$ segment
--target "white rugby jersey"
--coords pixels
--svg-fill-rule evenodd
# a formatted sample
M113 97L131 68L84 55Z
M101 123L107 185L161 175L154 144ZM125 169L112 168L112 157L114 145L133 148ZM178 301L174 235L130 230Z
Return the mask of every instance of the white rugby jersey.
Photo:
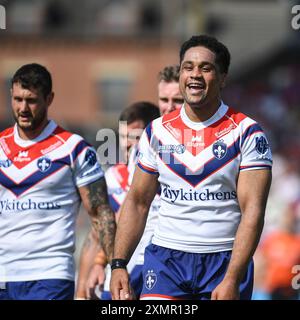
M55 121L50 121L41 134L33 140L29 141L21 139L16 126L8 129L0 134L0 282L17 281L25 281L56 278L74 280L74 270L73 253L75 249L75 224L80 202L78 188L91 183L103 177L104 173L98 163L95 150L79 136L66 131L56 125Z
M151 174L157 174L161 187L161 203L158 220L152 240L154 244L173 249L189 252L201 253L231 250L237 229L240 221L241 213L238 202L236 181L241 170L271 169L272 163L272 157L269 145L264 133L261 128L256 122L222 103L216 113L208 121L197 123L191 121L186 114L184 107L169 114L154 120L145 130L140 141L140 151L138 164L141 169Z

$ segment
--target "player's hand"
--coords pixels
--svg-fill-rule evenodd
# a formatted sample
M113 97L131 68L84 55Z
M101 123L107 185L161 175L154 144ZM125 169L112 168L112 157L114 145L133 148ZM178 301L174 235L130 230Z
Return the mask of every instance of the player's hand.
M237 282L230 280L224 279L213 291L211 295L211 300L239 300L239 286Z
M133 300L134 298L133 291L129 283L129 276L127 270L119 268L121 269L118 269L112 270L111 276L110 289L113 301L114 300Z
M99 298L95 293L95 289L98 284L99 288L102 292L105 278L105 268L104 266L99 264L95 264L90 271L88 277L86 284L86 295L87 299L94 300L99 300Z

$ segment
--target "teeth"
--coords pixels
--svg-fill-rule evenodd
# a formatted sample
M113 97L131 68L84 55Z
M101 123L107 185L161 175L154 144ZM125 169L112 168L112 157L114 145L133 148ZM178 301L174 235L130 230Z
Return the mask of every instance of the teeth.
M200 84L189 84L188 87L194 89L203 89L204 87L204 85Z

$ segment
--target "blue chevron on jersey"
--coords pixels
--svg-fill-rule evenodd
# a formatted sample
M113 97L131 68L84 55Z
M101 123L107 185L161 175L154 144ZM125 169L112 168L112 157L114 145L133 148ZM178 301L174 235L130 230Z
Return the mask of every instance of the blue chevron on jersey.
M166 166L175 173L182 179L186 181L191 185L195 187L196 186L211 175L213 173L217 171L231 161L237 157L239 153L239 139L232 144L227 150L226 154L220 159L216 158L212 158L207 162L199 169L195 171L190 170L186 164L179 162L171 152L167 155L161 152L158 152L159 157ZM161 145L161 142L158 144Z
M65 157L51 162L51 165L49 169L44 171L38 170L30 175L30 176L26 178L19 183L17 183L11 179L2 172L0 172L0 184L11 191L17 196L19 196L26 191L42 181L44 179L53 174L60 169L65 166L71 164L69 155ZM44 157L37 160L37 167L39 167L38 163L46 158Z
M140 153L138 161L139 167L147 173L158 173L158 181L162 187L161 204L159 211L159 223L156 227L153 238L152 243L167 248L189 252L214 252L231 250L236 232L241 216L237 195L237 189L236 182L241 171L250 170L271 169L272 163L272 156L267 139L261 127L255 121L243 114L221 103L220 107L212 117L204 122L193 122L187 116L184 106L180 109L153 121L144 132L139 143Z

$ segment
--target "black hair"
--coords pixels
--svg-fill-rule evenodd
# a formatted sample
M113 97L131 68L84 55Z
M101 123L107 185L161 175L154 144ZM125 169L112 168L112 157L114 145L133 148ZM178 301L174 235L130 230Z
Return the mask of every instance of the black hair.
M52 92L52 80L51 75L45 67L41 65L36 63L31 63L33 64L28 64L24 65L17 70L14 75L11 81L11 85L12 87L15 83L19 83L24 89L28 89L32 88L41 90L45 98Z
M221 74L222 73L228 73L228 71L230 63L230 54L228 49L224 44L220 42L215 38L211 36L205 35L200 35L196 36L193 36L188 40L182 44L180 51L180 66L182 62L185 54L187 50L193 47L201 46L206 48L210 50L215 53L216 57L216 62L220 69Z
M134 103L128 107L123 110L119 118L119 121L127 121L128 125L136 121L140 120L144 122L145 127L152 121L157 118L160 117L160 112L158 107L154 104L150 102L140 101L142 102L138 102Z

